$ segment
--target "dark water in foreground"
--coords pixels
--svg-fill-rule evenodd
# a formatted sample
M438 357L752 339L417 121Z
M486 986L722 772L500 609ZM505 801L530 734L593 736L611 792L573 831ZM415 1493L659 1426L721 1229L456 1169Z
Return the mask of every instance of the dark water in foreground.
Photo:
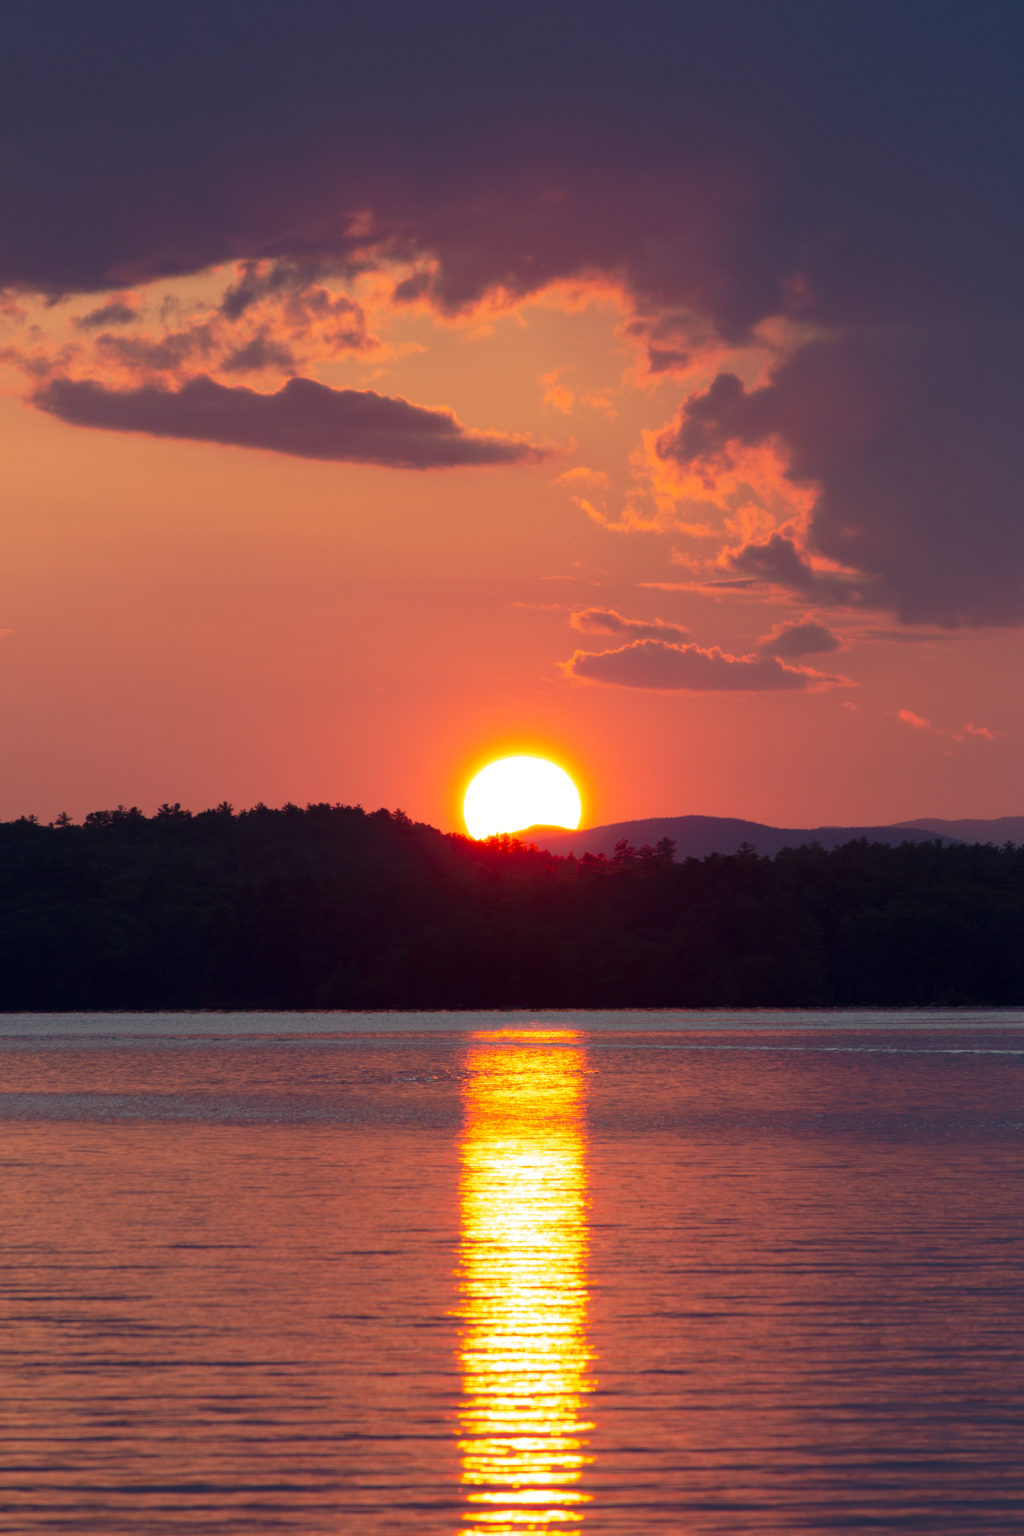
M0 1155L4 1187L0 1306L0 1531L136 1533L443 1533L448 1536L519 1536L522 1532L639 1533L1024 1532L1024 1013L924 1015L553 1015L532 1023L511 1015L112 1015L0 1017Z

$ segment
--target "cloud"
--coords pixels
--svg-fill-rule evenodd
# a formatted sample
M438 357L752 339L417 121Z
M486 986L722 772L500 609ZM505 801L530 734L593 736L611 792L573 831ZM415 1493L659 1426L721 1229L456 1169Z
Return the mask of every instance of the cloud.
M897 718L902 722L917 731L929 731L934 729L931 721L918 715L909 709L904 708L897 711Z
M992 743L1002 738L1005 733L969 722L957 730L942 727L904 707L897 712L895 717L915 731L925 731L941 737L950 738L958 743L963 743L971 739L981 740Z
M122 336L104 333L97 337L94 346L96 356L103 364L141 374L164 373L175 375L190 363L209 359L218 349L219 339L216 328L208 322L200 322L175 331L168 331L156 338L140 334Z
M738 586L752 584L780 588L807 596L824 603L848 604L863 600L870 584L849 574L814 568L804 551L799 549L793 537L776 531L765 540L756 539L726 551L722 562L726 569L736 573L741 581L720 580L718 584L724 586Z
M916 643L931 644L950 641L952 633L948 630L918 628L896 629L877 627L868 627L857 632L857 640L864 641L886 643L912 644Z
M978 337L949 326L925 337L887 331L809 343L780 367L767 385L748 391L734 374L720 373L707 390L688 399L672 432L661 437L660 448L665 455L714 475L736 449L773 441L783 445L789 483L815 488L804 550L780 533L733 550L729 567L826 600L890 609L907 622L949 626L1024 622L1024 531L1018 477L1006 454L1022 408L1018 387L1019 345L1016 332L985 336L985 357L978 356ZM819 568L840 566L846 575Z
M221 364L223 370L230 373L252 371L271 368L287 371L293 369L296 361L293 353L289 347L273 337L264 329L259 332L226 356Z
M232 324L245 317L271 317L290 341L315 339L328 353L370 351L378 345L376 339L368 334L363 308L349 295L332 291L319 279L327 274L321 266L309 267L286 262L247 261L238 265L236 280L223 294L218 312L221 318ZM351 277L355 272L343 266L336 276ZM265 333L267 328L265 321L259 329Z
M606 505L610 482L609 477L605 472L584 466L577 466L557 476L554 483L567 486L576 505L594 521L603 526L612 526L612 520L607 517Z
M466 465L531 463L544 456L540 450L520 438L466 431L449 411L424 407L369 391L335 390L309 379L293 378L274 394L261 394L247 388L227 388L202 375L173 391L149 385L126 391L109 390L97 382L56 378L32 396L34 405L74 425L264 449L309 459L356 462L420 469Z
M651 374L656 375L683 369L691 362L691 353L680 348L661 346L652 343L648 348L647 354L648 368Z
M74 26L51 0L40 0L10 21L5 103L11 125L0 280L56 291L98 289L140 273L190 272L239 255L302 264L352 261L381 245L435 253L435 289L452 304L497 285L519 292L592 268L618 272L668 308L700 310L734 333L786 305L812 306L840 323L874 323L899 311L929 317L967 295L971 313L1013 295L1018 211L1005 191L1019 148L1014 16L991 17L984 28L911 0L887 24L883 57L871 11L806 6L666 9L646 2L581 28L578 9L523 2L515 28L463 0L438 9L402 6L399 48L391 11L366 8L355 18L327 0L304 0L301 23L284 29L273 6L249 6L242 50L234 13L185 0L164 16L110 0ZM680 89L680 57L692 64Z
M77 329L100 329L108 326L131 323L138 319L138 311L132 306L120 300L115 299L101 305L76 319L74 323Z
M659 619L648 621L626 618L615 610L591 607L583 610L571 613L570 620L572 627L583 633L611 635L632 640L650 639L659 640L677 640L689 638L690 632L686 627Z
M993 743L1003 738L1006 733L968 722L958 731L952 733L954 741L963 742L971 738Z
M583 407L597 412L611 419L615 419L618 415L618 411L612 399L612 391L610 387L604 389L590 392L581 397L580 403Z
M137 273L190 272L239 255L307 264L351 261L381 245L436 254L435 290L452 304L497 285L522 292L591 268L624 273L638 290L709 315L734 333L786 304L815 307L841 323L874 323L898 310L929 317L967 294L971 312L1013 295L1018 212L1005 190L1019 150L1014 16L992 17L984 28L910 0L887 23L883 57L871 8L684 7L675 13L647 2L582 28L578 9L523 2L514 29L465 0L438 9L402 6L399 47L391 11L366 8L355 18L327 0L304 0L301 23L284 29L273 6L249 6L242 49L233 12L185 0L164 16L111 0L73 26L53 0L40 0L10 21L5 102L11 125L0 280L51 290L101 288ZM680 57L692 64L680 89Z
M124 334L102 328L106 324L122 325L143 319L141 311L113 299L71 323L78 334L100 330L92 342L91 355L84 354L81 340L76 342L75 375L92 375L106 384L155 383L168 387L183 384L200 369L216 376L270 370L280 375L300 375L321 360L332 360L341 354L374 351L381 345L368 331L363 307L347 294L330 291L317 281L317 274L288 263L248 261L236 264L234 280L225 287L218 306L165 294L161 303L150 305L149 323ZM58 361L51 342L47 370L50 376L68 371Z
M169 8L113 0L87 7L36 0L5 17L4 137L0 285L52 295L108 291L229 261L270 264L236 285L230 308L239 315L288 289L284 274L351 271L365 263L430 263L398 291L453 312L491 294L513 300L563 280L608 274L632 292L649 325L653 371L686 368L685 324L656 328L657 316L692 316L697 333L738 343L770 316L796 316L833 338L802 346L762 389L713 383L704 412L689 408L679 426L677 453L714 455L767 433L786 447L790 475L817 495L802 552L856 573L850 601L941 625L1024 622L1024 541L1019 460L1022 390L1019 286L1024 219L1017 188L1022 147L1017 8L956 6L909 0L886 9L883 38L877 6L651 4L606 9L600 25L580 25L581 8L522 1L511 26L501 9L457 0L443 6L338 6L335 0L304 0L288 27L273 4L246 6L243 47L236 9L183 0Z
M824 654L838 650L842 643L839 637L824 625L810 618L791 620L777 623L771 631L758 642L757 651L762 655L790 659L805 655Z
M561 667L566 676L617 686L666 691L703 692L750 692L806 690L848 684L848 679L786 664L773 657L751 655L738 658L715 647L703 648L696 644L673 645L661 640L638 640L620 649L597 653L578 651Z
M559 376L564 370L556 369L541 375L538 382L545 388L541 403L545 406L549 406L563 414L571 414L575 403L575 396L572 390L558 382Z
M238 320L254 305L269 297L293 292L309 283L309 274L304 274L294 264L280 261L271 263L249 260L240 264L235 282L231 284L222 296L219 308L221 314L230 321Z

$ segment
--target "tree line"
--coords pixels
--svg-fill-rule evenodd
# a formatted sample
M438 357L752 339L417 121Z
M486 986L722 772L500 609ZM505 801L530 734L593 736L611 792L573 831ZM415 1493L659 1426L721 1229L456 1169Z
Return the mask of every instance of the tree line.
M0 1009L385 1009L975 1005L1024 1004L1024 847L908 842L896 848L858 840L830 851L811 844L763 858L746 845L733 855L676 861L672 842L634 849L621 842L612 857L560 858L511 837L476 843L384 810L325 804L235 811L227 804L195 814L167 804L151 817L124 806L42 826L30 817L0 824Z

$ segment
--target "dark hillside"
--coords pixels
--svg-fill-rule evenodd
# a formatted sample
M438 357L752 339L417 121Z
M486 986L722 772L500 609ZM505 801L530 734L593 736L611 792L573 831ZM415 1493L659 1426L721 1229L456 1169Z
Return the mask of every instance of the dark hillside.
M82 825L42 826L28 820L0 824L0 1009L361 1008L1024 1004L1024 848L923 843L893 847L856 840L832 851L809 846L761 858L753 850L676 862L671 845L618 848L611 858L562 859L509 838L479 845L384 811L316 805L234 812L227 806L193 815L171 806L149 819L134 809L95 813Z

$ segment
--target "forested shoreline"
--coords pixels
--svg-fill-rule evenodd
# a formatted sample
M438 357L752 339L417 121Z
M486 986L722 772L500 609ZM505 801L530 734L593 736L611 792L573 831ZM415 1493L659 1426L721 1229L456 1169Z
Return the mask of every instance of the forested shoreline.
M612 858L563 859L508 837L481 844L410 820L400 812L325 804L234 812L228 805L195 814L165 805L153 818L123 807L45 826L29 818L0 824L0 1010L253 1008L282 1009L1010 1005L1024 1004L1024 846L852 843L828 852L810 845L762 858L752 850L677 862L670 842L634 850L621 844Z

